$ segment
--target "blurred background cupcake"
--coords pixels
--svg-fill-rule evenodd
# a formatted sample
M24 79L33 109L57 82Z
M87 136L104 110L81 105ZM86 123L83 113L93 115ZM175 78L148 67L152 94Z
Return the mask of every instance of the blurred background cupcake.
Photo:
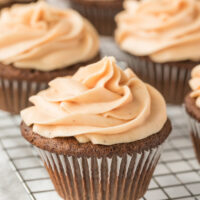
M0 109L17 114L22 109L28 105L28 97L38 92L39 90L44 89L49 81L56 77L70 75L81 66L99 60L99 41L97 32L89 22L75 11L70 9L63 10L52 7L44 2L38 2L25 5L15 5L10 8L3 9L0 16Z
M185 98L185 108L188 119L190 130L191 137L194 147L197 159L199 159L198 160L200 164L200 65L197 65L192 71L191 75L191 79L189 82L190 86L192 90Z
M35 2L38 0L0 0L0 9L5 7L9 7L10 6L17 3L23 3L21 4L28 3Z
M122 6L123 0L69 0L69 3L72 8L78 11L90 21L96 28L100 34L105 35L112 35L116 26L116 24L114 20L115 15L122 10Z
M124 4L125 10L120 13L116 16L117 28L115 34L115 40L124 53L124 60L128 62L130 67L134 67L135 72L144 80L156 87L164 96L167 102L179 104L183 102L184 97L190 88L187 83L190 75L191 70L200 60L200 53L199 49L200 45L200 36L199 32L200 28L200 1L194 0L151 0L138 2L131 0L127 0Z
M124 199L134 200L138 199L144 195L147 189L155 168L160 157L163 144L170 133L171 129L170 121L167 118L165 101L159 92L149 85L143 82L128 68L123 71L117 65L114 57L106 57L100 61L79 69L77 73L70 77L57 78L49 83L49 88L30 98L30 100L34 105L22 111L21 114L23 121L21 125L21 129L23 137L37 148L54 185L56 190L63 199L85 199L89 200L96 199Z

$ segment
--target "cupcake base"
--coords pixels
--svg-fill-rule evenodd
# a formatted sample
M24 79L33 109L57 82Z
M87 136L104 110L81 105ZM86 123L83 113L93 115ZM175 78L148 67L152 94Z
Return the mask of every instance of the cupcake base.
M125 144L119 144L107 146L101 145L94 145L90 143L80 144L75 138L58 138L50 139L40 136L32 131L32 128L27 126L23 123L21 125L21 129L23 137L37 148L41 157L54 185L56 190L61 197L65 199L79 199L84 200L97 199L102 200L106 199L131 200L135 200L141 198L145 194L160 156L162 148L162 145L168 136L171 130L171 125L169 119L160 132L142 140Z
M195 99L190 97L188 94L185 99L185 105L186 113L188 120L190 131L192 141L196 157L200 164L200 108L198 108L195 104Z
M58 194L64 199L79 199L83 200L98 199L98 200L111 199L127 200L130 199L135 200L144 196L149 184L160 155L161 148L159 147L138 154L124 155L123 157L115 156L110 157L112 158L104 157L99 158L95 157L81 157L61 155L48 152L37 148L40 155L48 172Z
M20 69L15 67L11 65L7 65L0 63L0 109L9 112L13 114L19 114L20 111L30 105L28 98L33 95L44 89L48 87L48 82L55 78L74 74L78 69L80 67L98 61L100 57L100 54L93 59L87 62L74 65L70 67L65 68L48 72L38 71L39 70Z
M121 0L115 0L107 1L95 0L91 1L85 0L69 0L70 5L71 7L79 12L85 17L93 24L100 34L105 35L111 35L113 34L116 27L116 24L114 20L115 15L122 10L122 5L123 1Z
M196 66L199 63L190 61L175 62L161 63L156 63L152 61L149 57L139 57L131 55L127 53L126 56L125 60L128 64L142 80L150 84L159 90L162 94L167 102L168 103L176 104L180 104L183 103L185 95L189 92L189 87L188 83L190 76L192 68Z

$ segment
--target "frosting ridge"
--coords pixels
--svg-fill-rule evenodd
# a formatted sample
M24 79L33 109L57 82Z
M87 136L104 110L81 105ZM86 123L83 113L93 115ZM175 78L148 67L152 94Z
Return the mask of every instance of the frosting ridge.
M62 10L51 6L44 2L40 1L39 2L22 5L15 5L10 8L3 9L0 16L0 62L7 64L12 64L16 67L21 68L35 69L43 71L49 71L66 67L78 63L87 61L93 58L98 54L99 46L98 34L92 25L76 11L69 9Z
M149 56L153 61L161 63L168 62L189 60L198 61L200 60L200 53L198 50L200 43L200 1L192 0L143 0L139 2L132 0L127 0L124 4L125 10L120 13L116 16L116 20L118 27L115 33L115 38L120 47L124 50L136 56Z
M22 111L21 114L23 121L29 126L33 125L33 131L38 134L47 138L64 137L75 137L80 143L91 142L95 144L111 145L114 144L131 142L145 138L160 131L164 125L167 119L166 110L166 105L164 99L158 91L149 85L141 81L129 68L123 71L117 65L114 57L106 57L98 62L79 69L76 74L70 77L57 78L49 83L49 88L30 98L30 101L35 105Z

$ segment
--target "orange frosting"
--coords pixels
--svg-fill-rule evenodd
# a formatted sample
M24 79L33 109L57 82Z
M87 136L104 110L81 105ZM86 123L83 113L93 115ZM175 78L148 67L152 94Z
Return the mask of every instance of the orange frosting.
M192 98L196 98L196 106L200 108L200 65L199 65L194 68L193 69L191 75L191 80L189 82L190 88L191 86L192 91L190 95Z
M116 20L118 27L116 31L115 38L120 47L124 50L136 56L149 56L153 61L161 63L173 61L191 60L198 61L200 60L200 53L199 49L200 43L200 0L144 0L139 2L128 0L124 4L125 10L117 15Z
M62 10L57 8L52 7L45 2L39 1L40 2L23 5L15 5L10 8L3 9L0 16L0 62L7 64L14 64L15 67L22 68L36 69L43 71L49 71L70 66L71 65L89 60L93 58L98 54L99 46L98 34L92 25L76 11L69 9Z
M49 88L30 98L30 101L35 105L22 111L21 114L23 121L29 126L33 125L33 131L38 134L47 138L64 137L75 137L80 143L91 142L95 144L111 145L114 144L131 142L145 138L160 131L167 120L166 109L166 105L164 99L158 91L149 85L141 81L129 68L123 71L117 65L114 57L106 57L98 62L79 69L77 73L71 77L57 78L49 83Z

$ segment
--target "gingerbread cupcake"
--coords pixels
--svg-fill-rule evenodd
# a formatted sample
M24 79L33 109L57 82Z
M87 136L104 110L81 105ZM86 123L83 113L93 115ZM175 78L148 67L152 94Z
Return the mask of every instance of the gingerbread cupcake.
M60 76L71 75L81 66L99 60L99 41L97 32L91 24L77 12L70 9L62 10L51 6L43 2L38 2L25 5L15 5L10 8L3 9L0 16L0 68L0 109L17 114L22 109L28 106L28 97L36 93L40 90L45 88L48 82L56 77Z
M120 13L116 16L117 28L115 34L116 42L124 53L124 58L140 77L154 86L163 94L167 102L179 104L183 102L184 97L189 90L188 83L191 70L200 60L200 53L199 49L200 39L199 33L200 25L200 1L192 0L153 0L137 2L129 0L124 3L125 10Z
M191 79L189 82L190 86L192 90L186 97L185 100L185 107L188 120L190 129L191 138L193 143L196 156L200 164L200 65L197 65L192 71L191 75Z
M78 11L90 21L92 22L92 23L96 28L100 34L105 35L113 35L116 25L115 21L114 20L115 15L122 10L122 6L123 0L69 0L69 3L72 8Z
M53 182L56 190L63 199L125 199L138 199L144 195L146 191L161 153L162 146L170 133L171 129L171 125L166 113L166 105L164 99L158 91L149 85L143 82L128 68L123 71L117 65L114 57L106 57L98 62L79 69L74 75L55 79L49 83L49 88L30 98L33 106L26 109L21 112L22 119L21 130L23 137L34 146L36 147Z

